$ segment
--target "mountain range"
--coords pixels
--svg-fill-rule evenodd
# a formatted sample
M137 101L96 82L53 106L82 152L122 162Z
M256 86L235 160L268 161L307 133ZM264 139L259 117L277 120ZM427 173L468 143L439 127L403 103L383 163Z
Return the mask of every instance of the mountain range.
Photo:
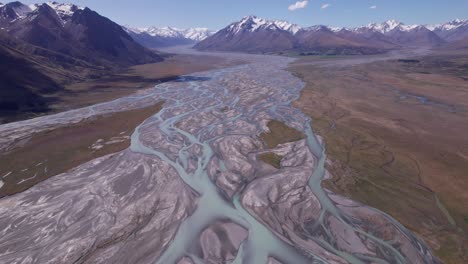
M141 28L122 26L86 7L55 2L27 5L17 1L0 5L0 57L2 61L0 68L0 119L7 115L28 112L46 112L55 92L64 90L65 85L70 83L98 77L129 66L162 61L162 57L154 48L186 44L190 44L200 50L231 51L259 53L268 53L295 52L306 55L323 54L374 54L409 46L446 47L453 49L468 48L468 20L457 20L437 25L406 25L394 20L353 28L342 28L323 26L302 27L285 21L263 19L253 16L248 16L216 32L203 28L180 29L171 27L159 28L155 27Z
M58 52L94 63L106 66L125 65L130 65L161 60L156 54L146 49L132 39L119 25L88 8L83 8L70 4L60 4L56 2L50 2L42 4L25 5L19 2L12 2L0 7L0 26L2 30L12 37L26 42L35 46Z
M269 52L280 52L295 51L308 54L372 54L385 52L389 50L405 47L439 47L450 44L455 41L461 41L461 47L468 36L468 20L456 20L438 25L406 25L395 20L389 20L382 23L372 23L362 27L350 28L331 27L322 25L303 27L284 21L263 19L255 16L246 16L239 21L231 24L195 45L195 49L204 50L232 51L260 53Z
M148 48L157 48L173 46L179 45L183 45L194 44L205 39L215 33L215 32L206 28L196 28L182 29L171 27L162 27L160 28L156 27L138 28L127 26L123 27L129 35L136 41Z
M46 111L51 100L49 94L62 90L67 83L96 77L132 65L162 61L162 57L133 40L121 26L92 10L71 4L62 4L55 2L27 5L20 2L11 2L0 6L0 54L2 61L0 76L0 107L1 117L26 112L41 112Z

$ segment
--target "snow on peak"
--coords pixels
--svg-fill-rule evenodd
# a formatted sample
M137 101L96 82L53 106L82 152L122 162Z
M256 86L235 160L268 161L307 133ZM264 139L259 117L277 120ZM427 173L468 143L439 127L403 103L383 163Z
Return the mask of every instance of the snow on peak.
M284 30L291 32L292 34L296 34L300 29L301 31L301 27L295 24L290 23L286 21L274 21L275 25Z
M390 20L386 21L383 23L382 24L388 28L390 30L392 30L404 24L396 20L392 19Z
M355 28L354 31L361 31L367 29L378 32L384 34L394 30L405 31L410 31L422 26L418 25L406 25L403 23L393 19L392 20L388 20L382 23L372 23L367 25L367 26Z
M400 30L405 31L409 31L420 28L424 28L424 26L418 25L406 25L402 24L399 26Z
M59 3L54 1L52 2L47 2L46 4L56 11L59 16L63 18L66 17L71 17L74 13L76 11L84 8L76 6L76 5L69 3Z
M327 26L321 25L313 25L315 26L311 26L304 29L304 30L309 31L315 31L326 30L330 30Z
M287 31L293 34L295 34L302 28L297 25L290 23L286 21L276 20L268 20L254 16L246 16L239 21L232 24L228 27L229 31L230 31L236 34L245 30L250 32L254 32L261 28L265 29L276 30L278 29Z
M214 31L210 30L206 28L193 28L183 29L172 27L149 27L137 28L126 26L127 30L128 30L134 33L139 34L145 33L151 36L155 37L157 36L165 38L183 38L190 39L196 41L200 41L214 34Z
M191 39L195 41L201 41L205 39L215 33L214 31L210 30L207 28L191 28L184 30L184 34L185 38Z
M434 31L434 30L439 31L448 31L456 29L463 26L468 26L468 20L456 19L455 20L445 23L441 24L429 25L426 26L429 30Z
M154 27L149 27L147 28L141 28L140 30L152 36L156 36L169 37L175 38L182 37L182 35L180 31L180 29L171 27L160 27L162 28Z
M343 30L347 30L347 28L343 27L336 27L330 26L328 27L331 31L335 32L339 32Z
M39 3L34 4L26 5L19 2L12 2L5 5L0 5L1 6L9 6L15 13L18 19L22 19L26 17L31 13L37 10L42 4L37 4ZM63 19L71 17L75 11L83 8L69 3L65 4L60 3L56 2L48 2L44 4L46 4L50 7Z
M363 28L367 28L384 34L402 26L404 24L400 22L393 19L392 20L388 20L382 23L373 23L369 24L365 27Z

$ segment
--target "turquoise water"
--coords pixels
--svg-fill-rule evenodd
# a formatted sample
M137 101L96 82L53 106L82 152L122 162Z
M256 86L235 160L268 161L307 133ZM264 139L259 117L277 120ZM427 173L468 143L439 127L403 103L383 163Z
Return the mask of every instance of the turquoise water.
M256 64L215 71L209 74L210 80L204 82L194 81L185 83L185 88L176 92L170 83L157 86L155 90L166 103L164 109L138 127L131 137L131 151L153 155L170 164L182 179L198 196L196 210L179 227L177 233L165 251L155 262L159 264L176 263L183 257L190 257L195 263L200 262L198 241L201 233L213 223L220 220L233 222L248 230L248 237L241 245L236 257L231 263L266 263L270 256L284 263L326 263L327 261L314 254L292 246L281 239L243 207L241 203L241 192L235 194L231 199L213 183L207 172L210 161L215 155L211 145L213 141L236 132L226 126L240 120L256 125L258 134L262 132L260 123L264 118L280 120L304 132L309 150L319 162L310 175L308 186L319 201L322 209L321 217L306 236L326 250L350 263L409 263L399 250L397 244L380 239L362 229L354 220L342 212L329 197L321 185L325 172L325 149L318 140L312 129L310 120L298 110L291 107L291 102L297 99L304 84L292 76L281 71L274 60L271 64ZM372 241L380 255L375 257L346 252L338 247L325 219L331 216L341 222L349 232L354 232L364 239ZM147 145L140 139L152 136L149 127L158 127L169 141L176 138L183 138L183 143L175 157L154 146ZM182 129L177 125L185 120L210 113L223 114L222 109L235 109L238 114L231 117L218 119L205 123L192 132ZM251 96L242 91L231 91L236 86L229 81L237 81L239 86L250 85L257 87L268 87L273 90L267 99L247 100L248 104L243 101ZM396 227L399 231L412 238L412 234L394 220L385 215ZM421 249L422 254L428 250L420 243L418 239L413 238L414 243ZM201 150L194 159L190 149L197 145ZM221 171L228 170L222 159L218 164ZM196 168L190 171L189 164L196 159ZM213 131L222 127L223 134L213 135ZM324 230L320 236L314 235L314 230ZM242 76L249 79L245 84ZM271 66L272 75L267 73ZM257 78L253 83L252 74ZM187 111L178 111L181 109L191 109ZM238 76L238 80L230 76ZM278 74L275 79L272 74Z

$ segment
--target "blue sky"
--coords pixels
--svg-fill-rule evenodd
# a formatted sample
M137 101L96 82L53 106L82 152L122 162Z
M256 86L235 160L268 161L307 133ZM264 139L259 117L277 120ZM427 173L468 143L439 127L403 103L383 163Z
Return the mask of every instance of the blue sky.
M393 18L408 24L420 24L445 22L457 18L468 19L468 0L321 0L299 1L295 0L131 0L68 0L71 2L83 6L87 6L121 24L127 24L137 26L162 26L166 25L185 28L190 27L207 27L213 29L219 29L247 15L255 15L266 18L287 20L305 26L320 24L335 26L357 26L366 24L370 22L379 22ZM296 6L303 7L292 11L287 7L299 2ZM33 3L38 2L25 0L24 3Z

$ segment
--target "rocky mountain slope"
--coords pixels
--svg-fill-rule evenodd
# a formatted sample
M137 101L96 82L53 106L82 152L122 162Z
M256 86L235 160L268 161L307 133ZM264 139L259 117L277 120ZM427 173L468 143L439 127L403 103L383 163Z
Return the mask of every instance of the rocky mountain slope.
M16 38L31 44L105 66L124 65L132 65L162 60L155 53L146 49L136 42L117 24L110 20L87 8L83 8L70 4L61 4L52 2L27 6L19 2L13 2L0 7L1 26L5 32Z
M47 100L42 95L51 93L62 89L53 79L44 73L37 67L37 63L25 53L11 47L5 37L0 35L0 66L0 109L3 117L13 113L30 111L38 112L47 110Z
M64 84L88 78L93 78L127 66L161 61L162 57L156 53L144 47L135 41L116 23L88 8L79 7L72 4L62 4L55 2L27 5L20 2L12 2L0 5L0 51L2 59L2 70L2 83L0 90L2 97L0 101L1 118L26 112L42 112L47 110L47 105L51 100L49 94L61 89Z

